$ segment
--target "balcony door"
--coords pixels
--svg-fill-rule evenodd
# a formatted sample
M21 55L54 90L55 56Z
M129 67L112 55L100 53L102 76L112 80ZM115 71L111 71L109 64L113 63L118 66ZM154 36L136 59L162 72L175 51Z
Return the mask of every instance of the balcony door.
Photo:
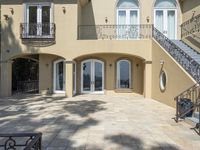
M117 7L117 19L118 37L120 39L133 39L138 37L139 31L138 25L139 23L139 8L137 0L119 0Z
M157 0L155 5L154 14L154 24L157 29L170 39L176 39L177 37L177 16L176 1L174 0Z
M31 3L26 5L25 21L27 28L27 33L30 37L39 36L49 36L51 31L50 28L51 30L52 15L51 10L52 12L51 5L50 3L33 4Z
M81 92L84 93L103 93L104 87L104 63L102 61L94 59L88 59L90 60L83 61L81 65L81 77L82 75L81 84Z

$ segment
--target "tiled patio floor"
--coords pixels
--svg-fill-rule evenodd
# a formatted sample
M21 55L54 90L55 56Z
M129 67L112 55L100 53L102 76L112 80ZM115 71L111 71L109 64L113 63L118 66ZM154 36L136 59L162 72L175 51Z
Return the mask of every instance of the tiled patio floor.
M183 122L176 124L173 118L175 113L175 109L150 99L145 99L141 97L127 96L116 96L94 95L83 95L72 98L56 97L50 97L32 96L21 99L21 98L0 99L0 133L17 132L43 132L43 149L46 150L124 150L173 150L200 150L200 137L193 131L189 125Z

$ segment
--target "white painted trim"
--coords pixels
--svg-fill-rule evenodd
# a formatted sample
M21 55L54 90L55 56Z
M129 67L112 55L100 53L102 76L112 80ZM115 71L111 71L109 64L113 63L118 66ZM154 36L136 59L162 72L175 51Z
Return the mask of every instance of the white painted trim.
M177 39L177 33L178 35L177 31L178 33L177 18L177 9L172 8L174 9L166 8L154 8L154 25L156 25L156 11L163 11L163 31L167 31L168 33L167 29L168 31L168 16L167 18L168 14L168 11L175 11L175 39ZM168 37L167 34L164 34L164 35Z
M74 82L73 89L73 95L75 95L77 91L76 88L77 88L76 83L77 85L76 77L77 79L77 72L76 71L77 67L77 63L75 61L73 64L73 81L74 79L73 84Z
M133 88L132 87L131 83L132 85L131 79L132 81L131 74L132 76L131 62L129 60L125 59L121 59L117 61L117 75L116 88L121 88L120 85L120 62L124 61L127 62L128 62L129 66L129 89Z
M119 25L123 25L123 24L119 24L119 12L121 11L125 11L126 15L126 23L124 25L139 25L140 23L140 10L139 12L140 9L139 8L135 8L127 9L117 8L117 12L116 15L117 13L116 17L117 23L115 24ZM131 11L136 11L137 13L137 23L135 24L131 24L130 21L130 17ZM139 35L138 36L138 38L132 38L130 37L127 39L131 40L135 40L139 38ZM119 38L119 40L123 40L125 38ZM140 28L138 31L138 34L140 33ZM127 30L129 30L128 28Z
M104 94L104 73L105 75L104 68L104 62L96 59L88 59L81 62L81 93L84 94ZM91 76L90 78L92 82L94 82L95 70L95 65L94 67L95 62L101 63L102 65L102 91L95 91L95 89L94 84L91 84L90 87L90 91L84 91L83 88L83 64L86 63L88 62L92 63L91 64L90 68L91 66L90 72L91 70L90 74Z
M54 60L53 67L53 93L66 93L66 78L65 80L66 76L66 71L65 60L64 59L60 59L55 61ZM56 64L61 62L62 62L63 62L63 90L56 90Z
M49 6L50 8L50 26L53 22L53 17L54 19L53 14L54 16L53 9L53 5L54 7L53 3L49 2L33 2L31 3L23 3L24 7L24 22L25 24L26 22L28 27L29 20L29 7L32 6L36 6L37 8L37 23L42 23L42 7L45 6ZM37 36L42 34L42 27L41 30L37 30ZM45 36L42 37L46 38L51 38L51 36L47 36L49 35ZM37 37L35 36L27 36L31 38ZM29 30L29 26L28 28L27 26L27 30ZM28 33L29 33L29 31L25 31ZM52 35L52 33L49 34ZM52 32L51 30L49 31ZM51 25L50 28L51 29Z

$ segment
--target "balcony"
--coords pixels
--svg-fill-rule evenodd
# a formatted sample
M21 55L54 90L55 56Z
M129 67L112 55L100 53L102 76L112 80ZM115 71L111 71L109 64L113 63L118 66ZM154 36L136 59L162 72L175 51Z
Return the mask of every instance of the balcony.
M139 25L79 25L78 30L78 39L81 40L131 40L144 39L148 39L152 38L152 25L150 24L141 24Z
M35 43L44 44L54 44L55 42L55 36L56 28L54 23L21 23L20 26L20 36L24 44L37 44Z

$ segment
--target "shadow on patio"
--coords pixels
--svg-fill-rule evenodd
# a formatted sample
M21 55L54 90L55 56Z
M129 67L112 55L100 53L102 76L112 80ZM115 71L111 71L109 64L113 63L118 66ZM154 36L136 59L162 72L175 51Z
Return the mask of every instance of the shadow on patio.
M9 98L5 99L1 99L0 103L1 107L0 112L0 133L38 132L43 132L43 148L48 146L53 147L63 147L74 148L73 146L76 142L76 134L78 134L84 130L93 126L98 125L99 121L89 116L91 114L106 110L104 107L105 102L98 100L81 100L76 101L72 99L66 99L66 97L37 96L31 96ZM76 148L83 147L81 146L76 146Z
M135 136L133 136L126 134L116 134L118 135L113 135L105 137L105 139L115 144L119 145L121 149L130 150L145 150L143 149L152 150L180 150L180 149L171 144L165 143L152 143L154 142L150 143L154 145L145 145L145 142L144 140L139 138ZM148 141L146 141L146 142L150 142ZM144 148L145 147L147 148Z

